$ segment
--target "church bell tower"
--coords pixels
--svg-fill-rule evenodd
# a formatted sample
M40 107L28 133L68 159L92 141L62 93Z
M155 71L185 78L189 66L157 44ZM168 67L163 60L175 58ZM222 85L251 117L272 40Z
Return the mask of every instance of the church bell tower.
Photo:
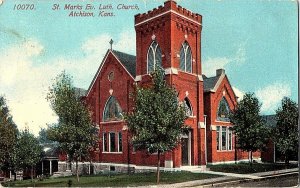
M187 142L181 142L186 144L179 145L179 149L167 154L165 159L176 166L189 165L202 165L206 164L205 138L204 109L203 94L203 83L201 63L201 42L202 16L178 5L174 0L168 0L161 6L142 14L135 15L136 45L136 76L135 80L141 85L147 84L151 81L149 74L158 66L162 67L165 71L166 81L177 90L180 103L184 104L188 112L185 124L190 127L189 134L182 138Z
M179 70L190 73L190 74L201 75L201 39L202 17L201 15L192 12L180 6L174 1L169 0L164 3L164 6L160 6L151 10L146 13L135 15L136 45L137 64L136 71L138 77L144 75L149 74L156 63L160 64L165 69L167 74L171 74ZM180 64L181 61L187 61L187 62Z

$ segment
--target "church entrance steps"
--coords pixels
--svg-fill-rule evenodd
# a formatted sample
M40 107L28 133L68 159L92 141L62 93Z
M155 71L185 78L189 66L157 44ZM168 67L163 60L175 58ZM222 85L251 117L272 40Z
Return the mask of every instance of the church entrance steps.
M55 178L56 177L63 177L72 176L72 172L69 170L68 170L64 172L54 172L54 173L51 177Z
M207 172L205 171L211 170L205 166L207 165L203 165L201 166L181 166L180 169L184 171L188 171L194 173Z

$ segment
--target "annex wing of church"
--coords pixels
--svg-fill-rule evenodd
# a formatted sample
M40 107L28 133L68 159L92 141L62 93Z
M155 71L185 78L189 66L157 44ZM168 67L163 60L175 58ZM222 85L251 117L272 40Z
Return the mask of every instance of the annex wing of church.
M158 156L149 154L145 151L137 151L132 147L126 125L123 119L122 113L130 111L133 105L129 97L134 88L134 84L145 85L151 81L149 74L157 64L164 68L167 82L175 88L179 94L178 99L185 104L188 118L185 123L190 128L188 134L182 135L181 142L173 151L165 153L161 158L161 163L163 167L171 168L185 166L198 166L213 163L231 162L248 158L248 154L235 149L235 137L230 128L233 126L228 119L229 110L233 110L237 103L237 98L223 69L216 70L215 76L207 77L202 74L201 55L201 44L202 16L192 12L178 5L173 1L166 1L164 5L142 14L135 15L136 47L136 56L110 49L107 52L87 92L85 99L93 113L92 119L99 128L99 147L94 150L92 160L94 164L98 164L100 169L121 170L129 165L136 169L145 166L156 166Z

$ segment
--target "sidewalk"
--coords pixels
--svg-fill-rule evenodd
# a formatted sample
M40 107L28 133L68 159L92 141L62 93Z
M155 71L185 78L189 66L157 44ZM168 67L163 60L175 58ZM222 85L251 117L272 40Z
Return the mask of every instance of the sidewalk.
M197 180L186 182L171 184L164 184L156 186L147 186L152 188L156 187L171 188L175 188L190 187L208 185L212 185L216 183L220 183L229 181L248 180L256 180L258 179L269 178L265 176L277 175L294 172L298 172L298 168L294 168L292 169L288 169L272 171L255 173L251 174L243 174L227 173L211 171L202 171L195 169L191 169L190 171L194 173L203 173L210 174L221 175L224 177L213 178L209 179ZM144 187L146 187L145 186L141 186Z
M206 173L219 175L223 175L224 177L215 178L209 179L192 181L188 182L178 183L176 184L164 185L158 187L168 187L172 188L183 187L189 187L205 185L224 182L229 181L233 181L247 179L253 179L251 180L257 179L268 178L264 176L276 175L294 172L298 172L298 168L294 168L292 169L288 169L272 171L255 173L251 174L240 174L228 173L209 171L204 171L201 173Z

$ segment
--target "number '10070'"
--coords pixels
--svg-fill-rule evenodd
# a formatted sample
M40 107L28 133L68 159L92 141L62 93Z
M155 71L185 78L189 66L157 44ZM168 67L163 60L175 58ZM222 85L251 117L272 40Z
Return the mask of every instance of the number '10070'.
M34 10L34 4L15 4L13 9L16 10Z

